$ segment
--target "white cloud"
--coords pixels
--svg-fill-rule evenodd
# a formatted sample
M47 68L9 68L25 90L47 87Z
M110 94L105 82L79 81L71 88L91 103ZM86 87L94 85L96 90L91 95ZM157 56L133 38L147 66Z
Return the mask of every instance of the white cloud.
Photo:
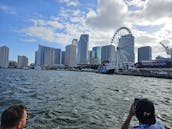
M58 2L64 3L68 6L75 6L79 5L79 4L78 0L55 0Z
M93 9L89 8L88 10L89 10L86 17L88 18L86 19L91 18L93 17L93 18L97 16L97 14Z
M36 39L30 38L31 39L27 38L28 39L24 38L26 39L21 39L22 42L32 43L36 41Z
M172 1L170 0L164 0L166 1L162 0L148 0L146 3L145 10L144 8L144 12L146 16L146 17L152 20L154 20L165 17L172 17L171 10L172 12Z
M45 20L40 18L38 19L30 19L30 21L34 24L29 27L24 28L21 32L31 38L35 38L43 40L43 41L56 43L63 44L70 44L73 38L79 38L80 34L85 32L85 30L86 30L84 17L80 11L81 10L75 10L75 11L68 9L60 8L62 9L58 12L63 12L59 14L61 15L59 16L60 15L50 17L50 20ZM64 15L64 16L62 15L63 13ZM74 23L71 23L72 22Z
M145 0L124 0L127 5L129 6L133 6L141 8L143 8L145 3Z
M63 33L55 33L55 31L51 28L43 27L31 26L33 27L29 27L22 30L23 33L26 33L24 34L30 37L37 38L48 42L57 43L66 44L68 41L69 43L69 41L65 34Z
M99 0L98 3L97 15L94 17L88 17L86 23L90 25L91 26L98 28L105 29L113 29L115 27L119 26L123 26L124 24L125 19L125 15L127 12L127 7L125 3L121 0L116 1L112 0L108 0L108 3L107 0Z
M146 2L139 0L124 0L127 1L128 5L135 5L137 6L139 2L143 4L144 2L144 7L142 10L131 12L133 11L128 11L125 3L121 0L117 1L109 0L108 2L105 0L99 0L97 12L97 15L93 17L88 17L86 22L92 27L96 27L100 29L106 29L117 28L123 25L127 25L130 26L134 24L143 25L158 25L166 23L167 20L172 20L172 16L171 11L172 11L171 6L172 8L172 1L170 0L166 0L164 3L164 0L147 0Z
M64 27L64 25L56 21L48 21L47 24L51 26L55 29L63 29Z
M170 20L172 20L172 13L171 15L172 8L171 10L172 5L172 1L170 0L147 0L145 3L144 9L139 11L130 13L128 17L129 21L134 23L136 24L138 23L144 25L156 25L165 24Z
M79 9L75 10L74 9L73 15L76 16L80 15L80 13L81 13Z
M46 21L48 20L36 19L30 19L30 21L34 23L35 26L43 26L47 27L47 26L52 28L55 29L63 29L64 27L65 26L61 23L57 21L53 20L50 20Z

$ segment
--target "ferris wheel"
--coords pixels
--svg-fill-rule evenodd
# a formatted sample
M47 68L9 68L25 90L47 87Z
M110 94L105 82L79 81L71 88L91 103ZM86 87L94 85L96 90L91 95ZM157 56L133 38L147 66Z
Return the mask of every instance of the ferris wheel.
M132 33L131 32L127 27L122 27L118 29L114 34L111 40L111 44L113 45L114 43L115 47L115 54L112 61L114 65L116 70L123 69L121 70L127 69L128 65L128 62L127 55L130 55L124 50L126 47L130 47L128 46L130 45L126 44L125 45L119 44L120 37L121 39L123 35L124 36Z

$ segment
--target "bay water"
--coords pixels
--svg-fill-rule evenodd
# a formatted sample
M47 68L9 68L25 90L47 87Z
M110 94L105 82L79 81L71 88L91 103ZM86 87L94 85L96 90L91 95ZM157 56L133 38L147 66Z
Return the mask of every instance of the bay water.
M30 118L27 123L26 129L119 129L128 114L129 109L135 97L147 98L153 101L155 105L156 113L160 115L163 119L163 123L168 125L168 126L172 127L172 80L168 79L153 78L147 77L141 77L121 75L109 75L96 73L86 72L63 71L51 70L29 70L7 69L0 69L0 115L5 109L14 104L22 104L26 105ZM132 125L137 124L136 118L132 120Z

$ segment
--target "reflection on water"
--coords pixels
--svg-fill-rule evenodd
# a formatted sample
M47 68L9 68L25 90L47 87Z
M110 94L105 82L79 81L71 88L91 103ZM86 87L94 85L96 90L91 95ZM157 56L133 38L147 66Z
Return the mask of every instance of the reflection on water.
M17 104L21 103L27 106L31 117L27 125L28 129L72 129L97 129L118 128L120 127L128 112L130 105L134 98L139 96L149 98L154 101L156 108L156 112L162 116L164 120L165 124L172 126L172 80L165 79L151 78L137 77L114 75L106 75L95 73L78 72L66 71L44 71L24 70L0 69L0 115L3 110L13 104Z

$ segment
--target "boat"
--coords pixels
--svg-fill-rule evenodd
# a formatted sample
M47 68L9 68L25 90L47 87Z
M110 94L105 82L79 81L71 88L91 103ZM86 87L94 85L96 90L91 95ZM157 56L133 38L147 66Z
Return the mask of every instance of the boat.
M115 70L113 66L112 68L111 62L110 64L109 61L104 61L106 62L103 62L101 66L100 65L98 69L99 73L106 74L113 74Z
M35 66L34 69L37 70L41 70L42 69L41 66Z
M29 67L27 66L23 66L22 69L25 70L29 70Z

